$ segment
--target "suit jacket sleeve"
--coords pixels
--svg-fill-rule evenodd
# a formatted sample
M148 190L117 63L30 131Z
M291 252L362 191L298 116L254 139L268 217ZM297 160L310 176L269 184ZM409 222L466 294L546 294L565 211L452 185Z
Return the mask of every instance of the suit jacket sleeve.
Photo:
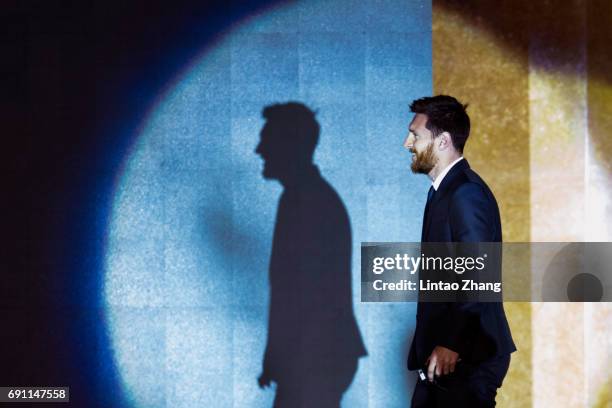
M468 182L462 185L455 191L451 200L449 221L451 229L452 242L494 242L495 230L495 207L480 184ZM476 302L463 302L459 301L450 303L446 327L437 343L456 352L461 352L462 336L466 335L466 327L471 318L479 315L482 311L482 303Z

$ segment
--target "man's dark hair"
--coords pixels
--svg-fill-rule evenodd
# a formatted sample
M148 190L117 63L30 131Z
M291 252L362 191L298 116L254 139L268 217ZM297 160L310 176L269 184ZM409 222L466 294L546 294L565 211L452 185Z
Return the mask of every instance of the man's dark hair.
M466 110L469 105L460 103L456 98L446 95L439 95L431 97L424 97L413 101L410 106L411 112L425 114L428 119L425 127L432 132L434 137L445 131L451 135L452 143L456 150L462 153L470 131L470 120Z
M315 117L316 113L303 104L298 102L288 102L286 103L270 105L264 108L262 115L270 124L274 125L277 131L282 130L283 135L289 143L293 145L311 159L319 139L320 127Z

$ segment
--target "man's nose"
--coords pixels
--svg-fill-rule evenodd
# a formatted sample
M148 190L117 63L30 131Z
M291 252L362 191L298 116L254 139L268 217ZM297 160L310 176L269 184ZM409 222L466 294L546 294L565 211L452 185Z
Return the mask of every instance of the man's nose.
M409 133L406 138L403 145L406 149L411 150L413 150L412 149L414 145L414 139L411 133Z

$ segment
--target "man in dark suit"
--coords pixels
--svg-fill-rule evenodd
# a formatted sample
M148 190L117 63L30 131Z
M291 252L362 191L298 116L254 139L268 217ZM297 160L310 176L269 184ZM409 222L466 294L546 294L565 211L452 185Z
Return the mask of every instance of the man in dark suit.
M418 302L416 328L408 358L409 370L422 369L428 378L417 382L412 399L412 407L494 407L497 389L501 386L509 366L511 353L516 351L502 304L498 302ZM432 181L423 219L422 242L502 242L502 234L499 210L494 196L483 180L472 170L462 154L470 129L470 121L464 106L451 96L441 95L414 100L409 108L415 115L409 126L409 135L403 145L413 153L411 169L414 173L426 174Z
M352 243L349 217L339 195L322 176L312 160L319 136L319 125L313 112L303 104L292 102L265 107L263 114L267 121L261 132L261 140L255 152L264 159L263 177L267 179L279 180L284 189L278 207L269 271L270 283L270 300L268 337L259 384L262 388L277 382L274 408L339 408L343 394L349 387L357 370L358 359L367 354L353 313L351 282L351 263Z

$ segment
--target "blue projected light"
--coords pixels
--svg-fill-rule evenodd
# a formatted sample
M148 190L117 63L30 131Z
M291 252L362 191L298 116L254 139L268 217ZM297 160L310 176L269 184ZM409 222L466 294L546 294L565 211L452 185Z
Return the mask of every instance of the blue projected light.
M353 235L353 291L355 312L369 355L360 360L359 370L343 401L349 407L406 407L411 393L405 359L414 326L415 304L359 304L359 245L361 241L418 241L428 180L410 175L410 155L401 147L410 117L408 105L412 99L431 94L431 3L417 0L380 2L320 1L295 2L254 16L224 33L179 76L150 112L126 161L116 189L108 232L104 292L111 342L117 367L129 400L134 407L271 407L274 391L260 389L256 386L267 334L268 264L277 203L282 187L261 177L262 161L254 152L263 122L261 111L268 104L297 100L317 111L322 135L314 158L323 175L339 193L349 213Z

